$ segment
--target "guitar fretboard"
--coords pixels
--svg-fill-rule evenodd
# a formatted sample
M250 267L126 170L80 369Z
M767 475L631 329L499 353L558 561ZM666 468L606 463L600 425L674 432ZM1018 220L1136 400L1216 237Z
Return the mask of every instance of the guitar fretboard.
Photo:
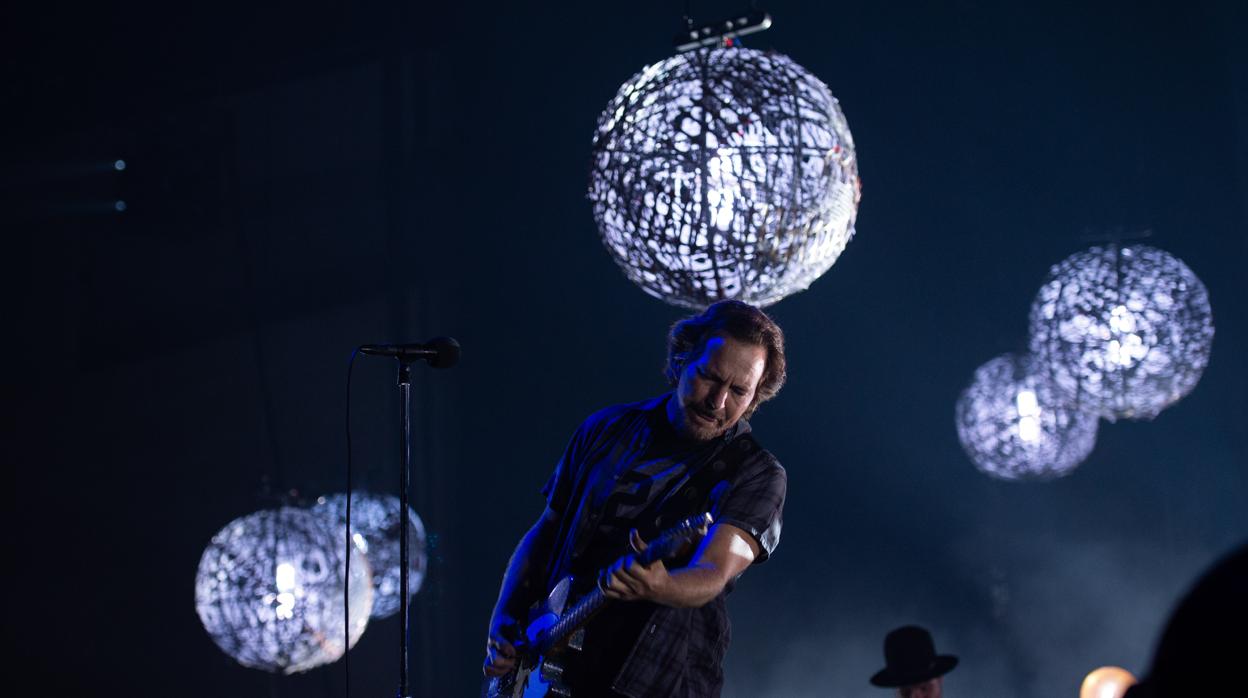
M601 590L595 587L592 592L588 594L575 604L571 609L564 613L558 621L540 635L537 644L540 654L544 655L548 653L551 648L564 640L585 622L589 620L608 600Z
M546 655L550 649L564 640L591 618L609 599L596 585L593 590L581 599L562 615L556 623L539 634L536 645L539 655ZM708 513L700 516L690 518L665 533L642 552L636 555L636 561L643 566L672 555L678 547L700 528L704 529L712 520Z

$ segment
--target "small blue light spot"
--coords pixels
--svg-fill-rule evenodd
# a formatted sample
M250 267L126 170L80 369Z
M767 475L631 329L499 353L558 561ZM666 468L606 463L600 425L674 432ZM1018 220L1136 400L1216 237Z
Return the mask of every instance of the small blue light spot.
M117 200L114 205L115 210L118 212L124 212L127 208L127 203L123 200Z
M124 171L127 167L125 160L119 159L114 162L114 166L115 170L120 171Z

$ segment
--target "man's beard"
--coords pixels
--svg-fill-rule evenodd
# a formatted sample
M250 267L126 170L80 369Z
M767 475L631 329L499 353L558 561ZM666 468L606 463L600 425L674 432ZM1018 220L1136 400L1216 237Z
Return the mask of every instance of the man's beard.
M682 414L686 436L699 441L707 441L722 435L726 429L721 418L690 405L682 405ZM700 420L697 415L705 417L707 421Z

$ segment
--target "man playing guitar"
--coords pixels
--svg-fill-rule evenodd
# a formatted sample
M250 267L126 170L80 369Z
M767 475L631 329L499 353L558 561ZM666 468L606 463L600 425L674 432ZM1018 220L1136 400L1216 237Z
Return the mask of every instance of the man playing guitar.
M515 670L527 609L567 576L573 577L573 595L594 591L595 584L614 603L595 615L574 644L581 650L569 659L562 680L573 696L689 697L718 696L723 683L722 662L730 637L725 598L747 566L766 560L778 543L787 479L777 459L757 444L745 419L780 390L786 376L783 333L763 311L739 301L724 301L674 325L669 336L666 376L674 390L651 400L606 408L587 419L577 430L543 491L548 501L544 512L518 544L505 573L489 628L485 675L500 676ZM701 512L712 512L713 524L696 548L665 563L661 558L644 565L625 553L644 550L647 541L677 521Z

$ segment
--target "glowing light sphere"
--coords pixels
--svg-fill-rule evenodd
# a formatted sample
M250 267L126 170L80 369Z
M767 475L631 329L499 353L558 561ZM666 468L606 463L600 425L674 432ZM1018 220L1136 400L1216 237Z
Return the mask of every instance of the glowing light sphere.
M372 618L384 618L396 614L400 608L400 502L397 496L376 494L367 492L355 492L352 497L352 532L357 544L367 553L373 574L374 600L372 611ZM420 590L427 568L426 535L422 520L409 505L409 598ZM339 493L318 498L315 510L324 514L340 532L344 529L346 518L346 493Z
M1080 698L1121 698L1131 686L1137 682L1135 677L1127 670L1114 666L1105 666L1097 669L1089 673L1082 683L1080 691Z
M196 610L207 632L222 650L243 665L275 673L293 674L338 660L345 652L344 614L345 542L325 518L306 509L284 507L253 513L230 522L215 535L201 556L196 581ZM362 551L354 547L351 552L350 642L353 647L366 628L373 601L372 581L368 561Z
M1182 261L1161 250L1143 245L1094 247L1071 256L1054 266L1034 301L1030 313L1030 347L1049 372L1055 384L1072 404L1114 422L1117 418L1149 419L1190 392L1197 384L1209 360L1214 331L1208 295L1204 285Z
M1098 422L1095 416L1075 411L1067 407L1031 357L1006 354L992 360L977 369L970 385L963 391L956 405L956 427L962 446L977 468L989 475L1006 480L1040 480L1053 479L1068 474L1089 455L1095 444Z
M603 242L627 277L649 294L681 307L700 309L715 301L732 298L764 306L804 289L831 267L854 234L860 187L854 143L840 106L824 83L786 56L743 48L707 48L686 52L649 66L625 82L599 118L593 144L589 197Z

